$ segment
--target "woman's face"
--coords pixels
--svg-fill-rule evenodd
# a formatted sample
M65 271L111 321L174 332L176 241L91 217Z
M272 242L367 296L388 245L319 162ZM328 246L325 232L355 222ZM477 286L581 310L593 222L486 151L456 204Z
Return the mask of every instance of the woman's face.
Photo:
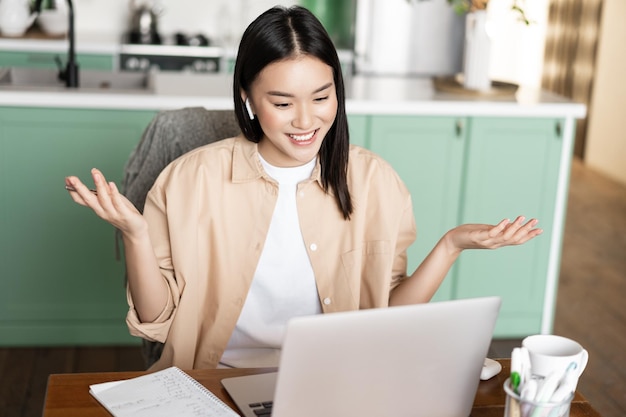
M306 55L272 63L264 68L251 86L248 98L253 111L258 119L264 134L259 143L259 151L265 160L275 166L284 167L301 166L316 157L323 141L335 120L338 106L332 68L317 58ZM246 99L245 92L242 92L242 99Z

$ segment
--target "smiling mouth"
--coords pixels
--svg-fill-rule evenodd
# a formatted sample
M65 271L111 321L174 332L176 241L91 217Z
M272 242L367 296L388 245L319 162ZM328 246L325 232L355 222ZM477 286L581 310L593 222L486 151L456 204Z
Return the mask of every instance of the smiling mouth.
M298 142L305 142L311 140L315 135L318 131L320 129L317 129L307 134L298 135L294 134L289 134L288 136L292 139Z

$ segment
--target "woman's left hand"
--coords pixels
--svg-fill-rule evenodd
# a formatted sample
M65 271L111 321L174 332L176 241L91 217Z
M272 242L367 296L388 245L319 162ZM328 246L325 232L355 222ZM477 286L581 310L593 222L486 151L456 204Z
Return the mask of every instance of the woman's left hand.
M541 234L543 230L535 227L539 223L535 218L525 222L524 216L519 216L512 222L507 219L503 220L496 225L480 224L463 224L448 231L439 241L410 277L404 281L393 290L390 297L390 305L401 305L428 302L436 292L455 260L464 249L496 249L504 246L519 245L528 241Z
M524 223L526 217L522 216L518 216L512 223L507 219L500 221L497 225L477 224L463 224L451 230L446 234L446 238L449 249L453 251L460 251L466 249L496 249L504 246L519 245L529 241L543 232L543 230L535 227L538 223L538 219L532 219Z

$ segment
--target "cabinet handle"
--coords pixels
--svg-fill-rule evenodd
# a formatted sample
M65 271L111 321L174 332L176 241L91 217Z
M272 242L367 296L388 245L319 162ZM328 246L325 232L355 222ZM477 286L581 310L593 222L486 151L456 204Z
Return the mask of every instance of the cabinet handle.
M562 129L561 122L559 121L557 121L555 125L555 132L558 138L560 138L562 134Z
M458 119L457 120L455 124L455 133L457 137L461 138L463 129L463 124L462 120Z

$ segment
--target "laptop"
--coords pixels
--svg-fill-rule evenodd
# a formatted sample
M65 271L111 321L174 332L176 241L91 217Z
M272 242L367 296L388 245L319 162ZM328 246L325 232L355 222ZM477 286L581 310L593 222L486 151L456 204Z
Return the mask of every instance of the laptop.
M288 323L281 355L278 372L222 379L221 383L245 417L269 415L273 417L421 417L466 417L470 415L484 361L488 351L501 303L500 297L485 297L319 315L294 318Z

